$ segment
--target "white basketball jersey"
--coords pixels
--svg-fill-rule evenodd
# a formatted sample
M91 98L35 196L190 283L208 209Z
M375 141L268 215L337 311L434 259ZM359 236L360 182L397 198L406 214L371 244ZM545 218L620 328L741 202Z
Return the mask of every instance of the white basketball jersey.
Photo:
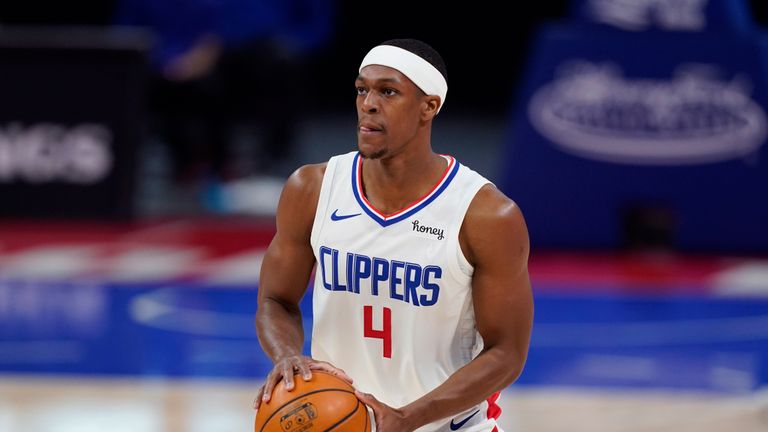
M313 295L312 357L329 362L344 370L353 378L355 387L396 408L418 399L444 382L450 375L473 359L482 348L482 340L475 326L471 287L472 267L463 255L459 243L459 231L470 203L480 188L489 182L477 173L459 164L453 157L445 156L448 166L442 178L426 196L399 212L386 215L374 208L363 195L361 175L362 158L356 151L331 158L325 171L310 241L317 261ZM475 432L500 430L495 422L501 411L495 403L498 394L453 418L446 418L420 428L420 432L457 430Z

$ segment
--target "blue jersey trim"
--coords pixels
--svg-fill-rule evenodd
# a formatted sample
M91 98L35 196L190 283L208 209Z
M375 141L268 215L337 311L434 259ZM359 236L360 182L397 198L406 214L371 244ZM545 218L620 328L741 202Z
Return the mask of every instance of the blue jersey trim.
M406 212L390 219L381 217L380 215L368 208L358 190L357 180L360 154L359 151L354 157L351 177L352 189L355 197L358 203L364 212L381 226L386 227L408 218L427 206L443 192L451 182L456 175L459 169L460 164L456 159L454 166L441 186L435 191L425 200L417 206Z

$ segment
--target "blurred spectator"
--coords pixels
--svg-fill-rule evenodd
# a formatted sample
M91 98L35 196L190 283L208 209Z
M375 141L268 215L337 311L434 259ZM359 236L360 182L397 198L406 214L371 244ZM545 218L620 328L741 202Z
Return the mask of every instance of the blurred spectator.
M207 175L226 181L249 174L235 164L230 152L235 124L253 125L260 133L258 141L262 143L257 161L251 161L251 169L266 173L288 156L294 147L294 122L300 109L308 102L306 88L297 85L297 77L312 55L329 40L334 9L329 0L120 0L116 15L115 24L150 28L156 38L151 60L155 74L150 96L151 106L160 138L170 146L176 180L182 182L198 181Z

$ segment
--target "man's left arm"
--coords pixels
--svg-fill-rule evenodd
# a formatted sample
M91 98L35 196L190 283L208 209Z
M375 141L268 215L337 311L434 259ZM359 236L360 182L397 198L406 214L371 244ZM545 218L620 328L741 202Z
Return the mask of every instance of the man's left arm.
M460 239L462 250L474 269L472 285L476 325L484 344L483 350L476 358L453 374L442 384L429 393L408 405L400 408L392 408L378 401L371 395L358 392L358 397L374 410L378 432L395 432L412 431L431 422L457 414L474 406L513 383L521 373L527 356L533 317L533 302L528 271L529 239L524 219L519 207L492 185L486 185L477 194L470 205L461 228Z

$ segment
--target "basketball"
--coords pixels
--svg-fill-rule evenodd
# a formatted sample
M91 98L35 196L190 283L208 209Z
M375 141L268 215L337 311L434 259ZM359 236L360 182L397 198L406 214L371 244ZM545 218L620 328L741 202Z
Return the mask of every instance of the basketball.
M286 391L283 379L277 384L268 403L262 402L257 412L255 422L255 432L318 432L323 431L346 432L369 432L371 427L367 407L355 396L353 387L343 380L323 371L312 371L312 380L306 381L298 374L294 376L295 385L292 391Z

